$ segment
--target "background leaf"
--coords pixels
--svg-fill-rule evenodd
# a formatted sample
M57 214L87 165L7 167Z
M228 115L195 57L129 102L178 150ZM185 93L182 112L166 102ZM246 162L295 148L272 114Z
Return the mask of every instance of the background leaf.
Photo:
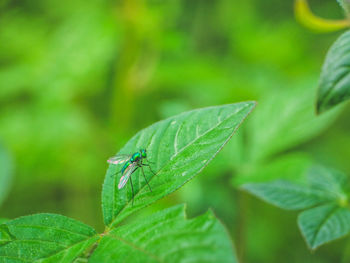
M328 201L333 200L333 196L324 191L308 188L308 187L296 184L283 180L279 180L268 183L264 183L246 184L241 187L244 189L265 201L275 205L281 208L289 210L294 210L303 209L320 204L324 203Z
M338 113L337 111L328 113L320 117L315 116L314 103L315 90L305 85L305 84L288 89L271 90L263 94L259 100L259 110L251 117L247 123L248 160L251 162L259 162L268 158L276 154L301 144L314 137L330 125ZM312 87L314 83L307 83Z
M256 183L267 182L280 179L289 180L295 182L305 182L305 173L309 170L312 163L311 157L304 153L298 152L294 152L290 153L284 154L278 157L263 163L252 166L248 166L248 168L238 170L237 176L234 176L232 181L236 187L245 183Z
M154 163L151 168L157 173L154 177L146 168L145 171L152 189L152 193L148 188L142 176L134 173L133 177L135 198L133 206L131 203L132 196L131 195L130 184L119 191L117 185L120 178L120 166L110 165L105 178L102 195L102 206L104 217L104 221L106 225L114 225L130 214L139 209L148 205L179 188L204 168L230 138L242 122L255 106L255 102L246 102L221 106L205 108L187 112L156 123L136 134L120 151L121 154L132 153L141 148L145 148L148 150L149 160Z
M334 169L322 167L323 166L314 166L309 170L307 178L309 183L311 187L322 190L326 191L330 194L334 195L335 198L341 199L346 198L346 192L345 194L346 189L344 189L348 181L348 177L345 174Z
M11 182L13 166L12 168L12 161L10 157L8 152L0 145L0 206L9 191L10 186Z
M332 204L322 206L307 210L301 213L298 218L298 224L305 239L310 248L314 249L321 245L325 243L341 237L349 233L350 231L350 213L349 209Z
M289 181L278 180L267 183L255 183L242 185L242 188L264 200L281 208L290 210L311 208L299 214L298 221L299 227L309 247L314 249L323 244L343 236L350 232L350 211L348 205L348 196L346 191L347 183L347 177L342 173L338 171L320 166L313 166L309 171L307 175L307 184L296 184ZM309 208L316 205L318 207Z
M337 1L347 14L349 14L350 10L350 1L348 0L337 0Z
M143 262L147 263L156 262L224 262L237 262L234 253L231 242L227 233L223 226L210 211L201 216L191 219L185 219L184 205L179 205L159 212L145 219L138 220L132 224L125 225L112 230L104 236L100 242L98 247L92 255L88 262L94 263L107 262L129 262L132 256L132 262L139 263Z
M11 240L0 247L0 262L31 262L65 262L70 263L87 248L97 241L98 237L94 229L84 224L72 219L60 215L52 214L37 214L18 218L1 225L2 229Z
M349 65L350 57L350 30L341 35L339 38L332 46L328 52L323 66L318 93L317 104L317 111L321 113L334 106L350 98L350 63Z

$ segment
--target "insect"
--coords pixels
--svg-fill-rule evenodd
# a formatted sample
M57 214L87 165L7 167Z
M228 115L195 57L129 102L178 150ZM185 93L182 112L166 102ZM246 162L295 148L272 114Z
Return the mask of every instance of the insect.
M110 158L107 162L111 164L124 164L120 172L121 172L122 176L121 177L118 185L118 189L122 189L125 186L129 179L130 179L131 186L132 192L132 203L133 205L134 197L134 193L131 175L139 168L141 168L142 173L147 184L151 192L152 192L152 190L146 178L143 167L146 166L150 169L151 172L155 175L155 174L152 170L149 164L144 162L147 158L147 154L146 149L140 149L139 151L134 153L131 155L117 155Z

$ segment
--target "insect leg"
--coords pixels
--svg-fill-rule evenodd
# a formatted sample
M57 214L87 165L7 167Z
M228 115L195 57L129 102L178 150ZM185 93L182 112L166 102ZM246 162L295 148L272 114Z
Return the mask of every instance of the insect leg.
M122 169L117 172L113 174L111 174L111 177L113 177L118 174L121 173Z
M130 175L130 180L132 192L132 205L133 207L134 199L134 192L133 188L132 179Z
M134 191L132 181L132 174L140 167L136 166L132 171L130 175L130 179L129 177L130 181L132 190L132 206L134 202Z
M147 166L153 174L153 175L157 175L156 174L151 168L149 164L142 163L142 166Z
M151 192L152 192L152 190L146 178L143 168L142 164L141 166L140 166L145 180Z

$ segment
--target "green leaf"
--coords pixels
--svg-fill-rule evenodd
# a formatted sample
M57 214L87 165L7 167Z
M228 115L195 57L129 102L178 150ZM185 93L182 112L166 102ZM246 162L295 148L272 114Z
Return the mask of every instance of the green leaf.
M4 148L0 147L0 204L2 203L6 196L9 190L11 182L13 168L12 167L12 161L9 155L9 154Z
M105 178L102 195L102 207L105 225L113 226L132 213L173 192L200 172L215 156L227 142L254 107L256 102L244 102L235 104L206 108L190 111L156 123L136 134L121 150L120 154L130 154L143 147L147 149L148 158L152 163L152 170L157 171L155 176L147 169L145 169L146 176L152 189L152 193L148 188L143 178L139 171L132 175L135 196L133 206L130 184L119 191L117 187L120 176L121 165L110 165Z
M319 190L296 184L287 181L281 180L271 182L267 183L260 183L246 184L242 186L242 189L246 190L249 192L265 201L284 209L289 210L294 210L303 209L307 208L333 200L333 196L324 191Z
M60 215L50 214L36 214L34 215L22 217L9 221L1 226L3 231L7 236L7 242L0 246L0 262L59 262L65 262L70 263L86 249L97 241L98 237L94 229L84 224L72 219Z
M270 157L305 142L318 134L331 124L337 115L339 111L332 111L319 117L315 115L314 103L315 89L311 88L313 83L306 82L301 84L295 83L296 87L274 90L262 95L259 101L259 110L255 112L247 122L247 127L248 157L249 163L258 163L264 161Z
M184 206L180 205L164 210L152 215L150 218L142 219L130 224L116 228L105 235L100 242L98 247L92 255L88 262L94 263L107 262L130 262L130 257L132 257L132 262L139 263L143 262L147 263L158 262L176 263L183 262L237 262L228 234L223 226L210 211L199 217L192 219L186 219Z
M348 205L349 198L345 189L348 182L347 178L344 174L332 169L319 166L313 166L307 175L307 184L301 185L286 181L275 181L268 183L256 183L243 185L242 188L270 203L282 208L291 210L298 209L304 209L316 206L301 213L298 219L298 224L307 243L310 248L314 249L323 244L343 236L350 232L350 211Z
M319 189L325 191L330 195L333 195L335 200L336 198L340 203L347 202L347 198L344 187L348 183L347 177L345 174L333 169L320 166L314 166L309 170L308 177L308 181L310 186L315 189Z
M341 35L339 38L332 46L328 52L323 67L320 79L317 102L317 112L321 113L342 102L350 98L350 30Z
M10 220L4 218L0 218L0 224L6 223L6 222Z
M344 10L348 15L350 11L350 1L348 0L337 0L337 1L339 4Z
M298 218L298 224L305 239L308 245L312 250L323 244L344 236L350 232L350 213L349 209L332 204L328 204L305 211L300 214Z

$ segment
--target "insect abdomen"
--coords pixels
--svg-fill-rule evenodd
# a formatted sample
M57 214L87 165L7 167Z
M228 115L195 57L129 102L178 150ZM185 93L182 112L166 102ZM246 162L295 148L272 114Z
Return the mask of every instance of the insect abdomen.
M126 162L122 168L121 173L124 174L124 172L128 166L132 164L132 163L130 160Z
M132 162L137 162L141 157L141 156L139 152L137 152L133 154L130 160Z

